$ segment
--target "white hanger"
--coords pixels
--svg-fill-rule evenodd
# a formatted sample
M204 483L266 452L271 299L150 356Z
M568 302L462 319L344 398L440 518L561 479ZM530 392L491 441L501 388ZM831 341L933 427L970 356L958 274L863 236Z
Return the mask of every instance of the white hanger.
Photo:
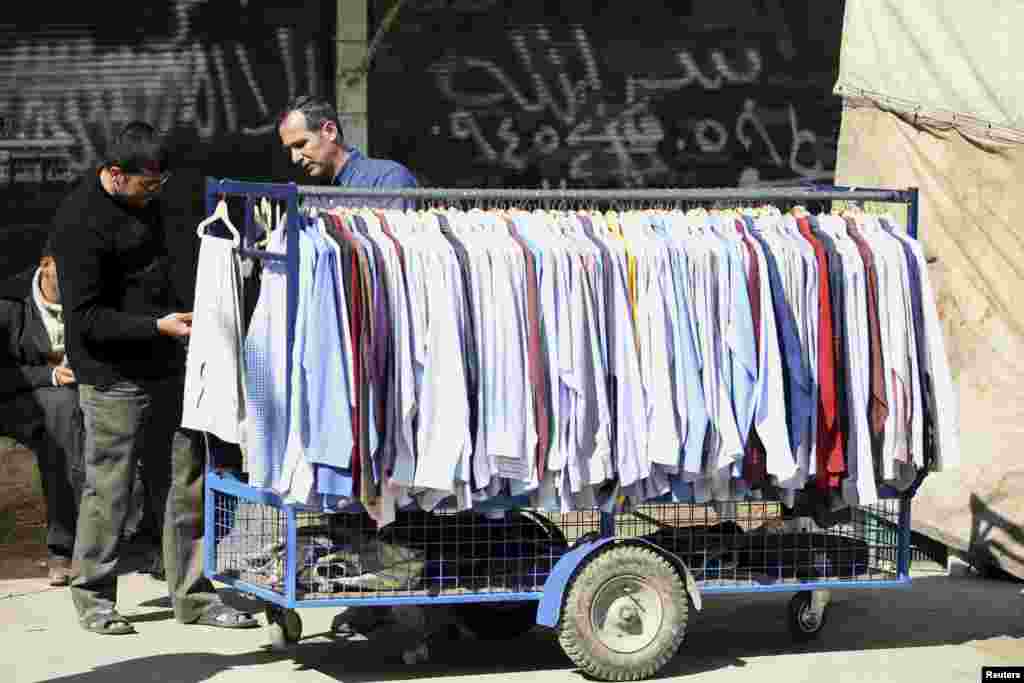
M220 220L225 224L232 236L233 245L237 248L240 244L240 237L239 232L232 223L228 214L227 205L225 200L221 199L216 206L214 212L208 217L199 223L196 231L198 236L202 237L206 228Z

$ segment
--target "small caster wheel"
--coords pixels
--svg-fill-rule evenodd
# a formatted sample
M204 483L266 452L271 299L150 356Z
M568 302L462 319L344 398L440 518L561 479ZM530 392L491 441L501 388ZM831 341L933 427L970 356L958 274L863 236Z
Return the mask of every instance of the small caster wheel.
M420 663L425 663L429 661L430 657L429 647L424 641L416 647L403 652L402 657L403 661L406 665L411 666Z
M602 681L638 681L654 676L673 658L682 643L688 622L689 598L680 572L667 560L653 550L631 546L617 546L602 553L584 566L569 588L559 627L559 640L564 652L586 674Z
M825 624L827 615L827 598L820 601L820 605L816 605L813 593L809 591L804 591L797 594L791 599L788 609L788 627L794 639L800 642L808 642L818 637Z
M300 616L295 610L285 609L275 606L267 606L266 611L268 634L272 650L286 650L295 645L301 638L303 626Z

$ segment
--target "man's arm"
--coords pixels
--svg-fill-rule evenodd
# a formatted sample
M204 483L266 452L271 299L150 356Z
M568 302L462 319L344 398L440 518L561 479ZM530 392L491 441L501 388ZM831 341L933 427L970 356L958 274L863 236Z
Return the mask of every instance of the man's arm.
M119 341L144 341L156 338L159 334L156 319L152 317L129 314L106 305L102 302L104 267L104 244L99 232L90 225L79 228L57 227L63 233L58 242L58 275L64 297L64 304L67 316L78 329L84 338L100 343ZM117 267L116 263L107 267Z
M382 176L378 184L379 188L414 188L419 187L416 179L408 169L402 165L396 164L396 167Z
M395 168L382 176L377 184L377 188L382 189L390 189L413 188L419 187L416 179L406 167L396 163ZM394 209L402 209L415 208L415 200L408 199L394 198L395 199L384 200L385 207Z
M0 300L0 331L2 335L3 347L0 351L0 399L9 398L19 393L41 387L53 386L53 370L48 364L32 365L22 363L24 356L18 346L18 341L21 337L24 324L24 304L18 301Z

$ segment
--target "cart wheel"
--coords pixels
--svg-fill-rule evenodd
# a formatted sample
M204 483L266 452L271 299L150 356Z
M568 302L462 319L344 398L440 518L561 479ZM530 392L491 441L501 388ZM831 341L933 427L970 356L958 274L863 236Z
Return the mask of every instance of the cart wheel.
M488 641L503 640L511 640L519 637L535 628L538 603L534 601L518 602L486 603L472 603L460 604L455 607L457 615L477 638Z
M804 591L796 594L791 600L788 609L788 627L795 640L802 642L808 642L818 637L825 624L828 611L823 605L819 610L814 607L812 591Z
M285 609L275 606L267 606L266 615L268 626L268 634L272 648L276 650L285 650L297 643L301 638L303 626L300 616L295 610Z
M669 561L650 549L631 546L618 546L600 554L585 566L571 584L559 627L559 642L569 658L588 675L606 681L635 681L651 677L661 670L676 653L684 637L687 624L689 599L679 572Z

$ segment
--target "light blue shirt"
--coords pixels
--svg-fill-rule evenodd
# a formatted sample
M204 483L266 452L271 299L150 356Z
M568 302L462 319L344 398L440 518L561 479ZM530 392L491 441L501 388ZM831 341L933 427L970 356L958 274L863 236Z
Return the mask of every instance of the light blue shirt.
M244 345L247 416L249 436L248 453L250 484L262 488L274 488L280 476L282 455L285 451L288 433L287 368L287 273L284 263L277 261L267 261L264 266L258 302L251 319ZM278 230L271 234L267 250L274 253L285 253L284 230Z
M723 366L723 376L731 401L731 415L735 418L742 444L745 447L754 417L756 405L757 358L752 316L743 261L739 248L743 245L713 232L721 246L719 253L725 257L724 264L726 268L730 300L727 305L730 312L729 327L723 331L725 345L728 350L727 359ZM738 477L743 453L725 454L734 457L733 472ZM723 220L720 224L722 230L734 229ZM723 419L730 419L728 412Z
M308 229L317 255L309 311L311 317L302 354L303 373L308 390L309 422L309 444L307 452L309 462L322 466L317 469L317 491L321 494L348 497L352 495L351 455L354 444L353 428L349 409L352 389L348 380L338 305L338 292L341 285L337 278L338 266L335 253L315 226Z
M307 230L302 229L298 235L298 283L292 363L289 384L290 391L288 417L288 436L280 478L276 488L290 501L307 502L313 491L313 474L307 459L307 449L309 442L309 421L307 376L303 370L306 349L316 263L316 251Z
M690 314L687 258L684 250L672 248L666 225L660 217L652 218L655 231L664 241L669 254L669 262L676 297L672 310L676 313L672 317L674 328L673 368L676 382L685 389L687 425L686 436L681 454L680 468L684 461L701 463L706 434L710 419L705 400L701 375L702 366L694 334L694 327ZM673 477L671 481L674 499L679 502L692 502L692 486L680 477Z

